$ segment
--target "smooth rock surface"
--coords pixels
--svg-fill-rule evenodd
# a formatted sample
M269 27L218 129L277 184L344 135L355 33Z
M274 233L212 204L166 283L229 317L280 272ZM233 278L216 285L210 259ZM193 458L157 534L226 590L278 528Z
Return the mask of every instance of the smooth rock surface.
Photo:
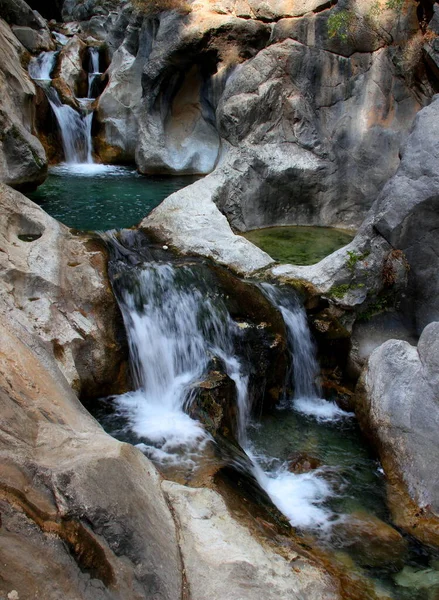
M76 98L83 97L87 95L88 82L87 75L83 67L83 63L87 49L86 45L78 36L74 36L62 49L58 57L55 69L53 75L52 85L58 92L63 103L67 103L76 108L78 104Z
M439 322L432 322L422 332L417 348L402 340L389 340L372 353L357 389L357 412L363 425L376 442L382 463L389 479L391 499L390 505L395 517L395 523L406 528L415 536L428 543L439 544L439 479L436 466L439 460L439 445L437 435L439 424ZM419 509L409 516L410 508L404 509L401 500L405 495L409 497L405 499L405 506L414 503ZM404 489L400 489L401 482Z
M36 92L35 87L25 70L21 65L21 60L25 52L24 48L13 34L6 22L0 19L0 87L2 91L0 99L0 181L16 187L36 186L43 182L47 174L47 161L43 146L34 134L34 107L33 103Z
M34 332L52 355L69 384L77 391L91 395L105 395L121 379L122 387L124 377L123 364L126 358L117 327L121 327L119 313L106 273L106 255L101 246L95 244L95 248L86 237L72 235L68 228L58 222L25 197L0 183L0 208L3 216L0 223L0 240L2 251L0 255L0 312L19 326Z
M274 262L267 254L243 238L234 234L226 218L218 209L212 199L212 195L215 188L215 176L212 175L169 196L141 222L140 227L147 230L152 229L166 243L174 246L183 253L207 256L241 274L250 274L269 265Z
M290 556L288 561L271 550L260 545L242 525L235 521L228 511L224 502L217 492L209 489L187 488L178 484L166 481L162 485L162 489L172 505L180 535L182 557L192 600L204 600L208 598L223 600L253 600L260 598L271 600L286 598L293 600L334 600L339 597L329 579L321 571L306 560L296 560L298 556ZM293 570L290 560L295 560Z

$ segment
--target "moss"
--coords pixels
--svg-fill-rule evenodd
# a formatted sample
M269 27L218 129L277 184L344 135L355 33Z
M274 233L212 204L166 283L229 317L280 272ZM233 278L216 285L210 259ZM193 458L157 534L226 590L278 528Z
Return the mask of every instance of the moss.
M329 290L328 295L333 297L339 299L343 298L348 292L360 288L362 288L366 285L363 283L347 283L334 286Z
M358 253L354 251L347 251L348 257L349 257L346 263L346 265L352 272L355 270L357 263L364 260L370 255L370 251L366 251L363 253Z
M367 308L359 313L358 314L357 319L360 321L368 321L374 316L392 307L393 303L393 297L388 295L383 295L375 298L372 302L368 303Z

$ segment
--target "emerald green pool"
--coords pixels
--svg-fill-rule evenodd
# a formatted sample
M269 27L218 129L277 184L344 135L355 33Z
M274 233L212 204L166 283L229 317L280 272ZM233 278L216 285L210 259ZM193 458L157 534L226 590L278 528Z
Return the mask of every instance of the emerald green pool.
M39 205L49 214L69 227L81 230L105 230L131 227L137 224L168 196L193 182L196 178L189 176L179 177L141 176L131 167L90 164L63 164L51 168L47 180L34 192L28 194L29 198Z
M274 259L280 262L298 265L308 265L315 264L328 255L351 242L354 237L352 233L342 230L325 227L282 226L284 227L272 227L250 231L241 235L266 252Z

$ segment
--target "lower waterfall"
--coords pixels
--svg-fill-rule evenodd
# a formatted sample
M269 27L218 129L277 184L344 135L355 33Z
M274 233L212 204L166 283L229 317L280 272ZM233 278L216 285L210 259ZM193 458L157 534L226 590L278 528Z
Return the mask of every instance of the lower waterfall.
M114 398L115 416L121 420L125 434L132 434L141 441L137 446L152 459L163 464L196 465L206 445L213 440L200 423L189 416L186 411L191 402L194 387L206 374L212 361L219 361L223 369L236 384L237 416L237 440L249 458L247 467L278 508L285 514L293 525L306 528L325 528L331 521L331 511L321 506L333 492L331 486L318 469L312 473L298 474L289 472L286 462L259 453L248 438L248 428L255 425L250 414L249 375L247 366L236 349L242 332L239 324L232 319L223 300L215 290L209 288L197 266L180 266L152 261L133 268L118 270L113 281L127 332L135 391ZM263 285L264 293L281 311L288 329L293 363L287 384L296 383L293 405L301 399L308 402L327 403L318 397L318 367L304 310L293 290L281 291L272 286ZM332 415L347 415L328 402ZM292 402L288 397L283 402Z

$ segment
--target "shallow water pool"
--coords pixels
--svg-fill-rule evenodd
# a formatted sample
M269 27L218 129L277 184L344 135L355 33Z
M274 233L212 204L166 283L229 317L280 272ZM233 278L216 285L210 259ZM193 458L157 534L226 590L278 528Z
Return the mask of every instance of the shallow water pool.
M343 230L325 227L284 226L259 229L241 234L247 239L270 255L276 261L298 265L308 265L315 264L328 255L351 242L353 238L353 233Z

